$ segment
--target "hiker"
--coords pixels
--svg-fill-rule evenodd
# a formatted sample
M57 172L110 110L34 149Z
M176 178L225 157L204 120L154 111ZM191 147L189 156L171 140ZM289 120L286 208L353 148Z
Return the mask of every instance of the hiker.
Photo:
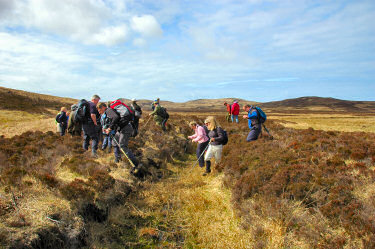
M67 114L67 108L65 107L61 107L61 109L59 113L57 114L56 119L57 126L57 130L60 134L60 136L64 136L67 128L67 122L68 118L66 114Z
M101 98L97 95L93 95L91 99L92 100L88 102L89 106L89 112L90 116L87 116L85 121L82 125L84 135L83 148L88 151L90 140L92 140L92 145L91 143L92 151L92 155L93 157L97 157L97 151L98 147L99 137L98 135L101 130L100 121L100 115L96 107L100 99Z
M225 117L228 123L229 121L230 123L231 117L231 105L230 105L226 102L224 102L224 106L225 105L227 109L227 113Z
M148 115L153 115L154 117L154 121L161 127L163 131L166 131L166 123L169 118L169 114L167 113L166 108L160 106L160 104L156 102L154 102L154 111Z
M198 143L196 153L197 158L199 162L199 165L202 169L205 165L204 157L202 155L206 149L208 145L209 141L208 134L206 134L206 131L203 126L198 125L195 121L193 121L189 123L190 127L195 131L195 135L188 136L189 139L192 139L192 142L196 142ZM210 171L210 163L206 163L206 171Z
M209 131L208 136L210 140L208 149L207 150L204 160L206 161L206 171L203 175L205 176L211 172L211 159L215 157L215 164L216 164L220 163L221 159L222 152L224 139L224 131L219 125L215 118L212 116L210 116L206 118L205 123Z
M114 146L115 162L117 163L121 161L121 148L133 164L135 168L138 166L138 162L131 150L128 147L128 143L132 133L133 133L133 128L130 123L131 115L133 115L128 107L118 100L111 103L110 108L107 108L105 112L106 115L109 120L108 126L105 130L106 134L113 137ZM125 112L122 117L114 108L118 105L123 105L126 107ZM115 130L115 135L114 137L110 134Z
M237 124L239 123L238 116L240 111L240 107L238 103L238 101L234 100L232 105L231 108L231 120L233 124L234 120L235 120Z
M248 104L243 107L243 108L248 114L243 116L244 119L248 119L248 125L250 129L250 131L247 137L247 142L253 141L257 140L262 130L261 128L261 124L259 121L259 114L256 108L254 108Z
M82 130L82 125L80 122L76 122L75 117L75 116L77 112L78 106L79 105L75 104L71 106L71 113L69 117L67 130L69 131L67 132L71 134L71 136L81 136Z
M159 105L160 103L160 99L158 98L151 104L151 108L153 112L155 109L155 103Z
M138 132L139 122L140 117L141 119L142 112L141 108L137 103L136 104L137 100L133 98L132 100L131 107L134 111L134 119L133 124L134 122L134 127L132 128L135 128Z
M115 132L113 129L108 135L105 130L109 127L110 118L107 118L107 114L105 112L107 109L107 105L104 103L100 103L98 106L98 111L101 116L100 123L101 121L102 131L103 141L101 149L104 151L107 147L108 145L108 153L112 152L111 151L112 145L112 136L116 135L115 134Z

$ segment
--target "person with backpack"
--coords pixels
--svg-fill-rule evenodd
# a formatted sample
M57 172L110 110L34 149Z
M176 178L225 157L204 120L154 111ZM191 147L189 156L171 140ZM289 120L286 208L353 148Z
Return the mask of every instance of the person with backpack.
M140 106L135 102L137 102L136 99L133 98L131 103L131 107L134 112L134 119L133 124L134 122L134 128L138 131L139 124L139 120L140 120L142 114L142 110Z
M231 118L231 105L230 105L226 102L224 102L225 107L226 105L227 113L225 117L228 123L230 122Z
M155 102L154 105L155 108L154 111L149 114L150 116L153 115L154 117L154 121L161 127L163 131L166 131L166 123L169 118L169 114L167 112L166 108L163 107L159 104Z
M121 152L124 152L131 162L131 163L134 168L138 167L138 161L132 152L128 147L129 140L133 132L133 128L130 122L133 118L133 114L131 109L126 105L119 100L111 102L110 108L107 108L104 113L105 113L108 120L108 128L105 129L106 134L113 138L114 145L115 162L118 163L121 159ZM115 131L115 135L113 137L110 133Z
M98 106L98 111L101 116L100 123L101 121L102 131L103 141L101 149L104 151L107 147L108 145L108 153L112 152L111 151L112 145L112 136L116 135L115 134L115 132L113 129L108 135L105 130L109 127L110 120L105 112L107 109L107 105L104 103L100 103Z
M207 148L209 141L208 134L207 136L206 131L203 126L198 125L195 121L193 121L189 123L190 127L195 131L194 135L189 136L187 137L193 141L191 142L196 142L198 143L197 147L196 154L199 164L199 165L202 169L205 165L204 157L202 155ZM209 168L207 169L206 167L206 171L207 171L211 170ZM208 164L206 164L206 166L211 166Z
M71 106L71 113L68 121L68 125L67 129L69 134L70 132L71 136L81 136L82 132L82 125L78 120L77 122L75 117L77 112L78 106L79 105L75 104Z
M216 120L213 116L210 116L206 118L205 123L209 131L208 135L209 139L209 146L205 155L204 161L205 159L206 163L206 171L203 175L205 176L211 172L211 159L215 157L215 164L216 164L220 163L222 154L223 145L228 141L227 138L226 133L220 126Z
M256 108L252 106L247 104L243 108L248 114L243 116L244 119L248 119L248 126L250 129L250 131L247 137L246 141L248 142L257 140L259 136L261 133L262 129L259 115L260 116L259 112Z
M83 103L80 105L84 110L83 114L79 112L80 108L78 110L79 116L84 115L82 125L84 135L83 142L83 148L87 151L91 140L92 140L91 149L92 147L92 156L97 158L97 152L99 140L99 133L101 130L100 119L100 115L96 107L100 99L99 95L92 95L91 101ZM77 119L77 114L76 117Z
M60 136L64 136L67 128L67 122L68 118L66 114L67 114L67 110L66 107L61 107L61 109L59 113L57 115L55 119L56 122L58 127L58 131L60 134Z
M237 124L239 123L238 116L240 111L240 107L237 101L235 99L231 107L231 118L232 124L235 120Z

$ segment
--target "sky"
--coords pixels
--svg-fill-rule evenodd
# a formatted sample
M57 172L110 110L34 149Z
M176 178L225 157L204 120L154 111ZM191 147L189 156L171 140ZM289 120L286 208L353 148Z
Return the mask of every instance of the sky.
M157 99L181 102L195 99L231 97L264 102L307 96L331 97L350 100L375 100L375 0L180 0L0 0L0 86L40 93L82 99L98 93L104 101L118 98Z

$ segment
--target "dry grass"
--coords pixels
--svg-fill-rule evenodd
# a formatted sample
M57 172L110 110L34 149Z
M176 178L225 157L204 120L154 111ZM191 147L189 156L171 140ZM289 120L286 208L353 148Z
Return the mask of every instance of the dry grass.
M23 111L16 111L0 110L0 136L3 135L6 137L10 137L21 134L27 131L41 131L45 132L49 131L56 132L56 126L54 118L45 115L39 114L31 114L27 112Z
M333 131L358 132L356 131L369 132L375 132L375 115L358 116L350 114L298 114L294 115L286 114L281 114L273 113L270 118L280 122L283 126L298 129L306 129L310 127L318 130Z

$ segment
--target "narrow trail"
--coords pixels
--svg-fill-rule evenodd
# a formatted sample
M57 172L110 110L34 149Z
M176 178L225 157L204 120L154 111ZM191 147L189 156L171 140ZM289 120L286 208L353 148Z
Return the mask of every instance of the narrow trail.
M184 161L176 161L168 165L168 169L173 172L171 176L154 183L144 183L140 191L133 193L128 202L123 206L117 208L111 212L108 222L98 226L103 226L103 230L108 230L108 225L118 227L123 226L123 230L118 232L122 234L123 241L118 244L119 248L121 243L130 248L249 248L253 244L252 239L240 226L240 219L235 216L231 202L231 192L222 185L222 176L214 171L208 176L202 176L203 170L197 166L192 170L195 157L190 156ZM116 248L116 244L112 244L111 248Z

